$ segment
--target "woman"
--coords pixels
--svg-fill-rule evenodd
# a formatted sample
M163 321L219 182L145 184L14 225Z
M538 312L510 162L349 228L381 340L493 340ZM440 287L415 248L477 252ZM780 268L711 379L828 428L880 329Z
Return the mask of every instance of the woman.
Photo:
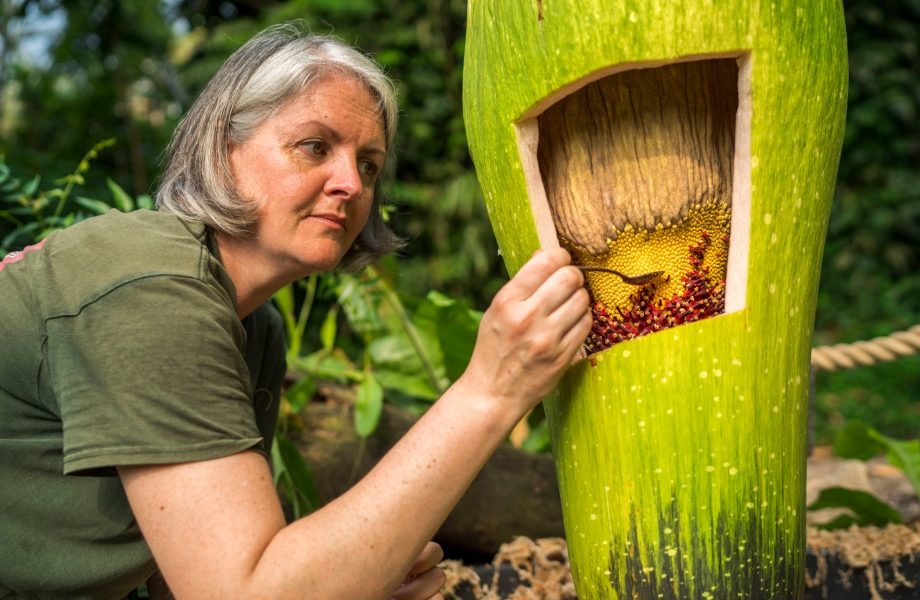
M563 249L540 252L499 292L482 321L468 369L370 474L344 495L311 515L286 527L266 460L284 365L279 317L265 302L284 285L317 271L362 266L399 245L379 216L378 176L391 152L398 115L392 85L374 62L344 44L285 26L268 30L239 49L212 80L175 133L158 199L159 212L111 213L55 234L0 271L0 335L6 342L0 350L0 528L0 598L120 598L158 569L176 598L441 598L440 548L428 541L484 463L513 427L550 389L577 351L591 324L582 276ZM150 579L154 596L167 593L160 579Z

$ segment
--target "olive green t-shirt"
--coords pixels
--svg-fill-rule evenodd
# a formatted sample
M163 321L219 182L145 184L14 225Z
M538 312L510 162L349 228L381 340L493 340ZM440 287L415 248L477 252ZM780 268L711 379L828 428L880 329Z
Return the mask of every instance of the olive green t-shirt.
M114 211L49 235L43 244L0 262L0 598L122 598L154 572L155 564L137 525L114 467L120 465L175 463L217 458L250 449L266 454L263 437L270 446L285 364L281 316L267 303L241 322L236 314L236 288L208 246L205 229L165 213L142 211L125 214Z

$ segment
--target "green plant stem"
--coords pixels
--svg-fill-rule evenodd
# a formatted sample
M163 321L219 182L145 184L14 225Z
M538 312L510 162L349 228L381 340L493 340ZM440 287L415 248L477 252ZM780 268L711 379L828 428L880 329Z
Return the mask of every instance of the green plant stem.
M24 227L24 223L18 219L12 216L6 211L0 211L0 216L1 216L12 223L17 227Z
M295 329L298 335L296 342L292 347L296 344L297 354L299 352L307 321L311 312L316 290L318 278L318 274L315 273L310 275L305 286L307 295L299 313Z
M75 170L68 179L65 188L62 193L53 216L58 217L63 208L66 200L75 183L77 177L78 177L87 170L89 161L97 156L100 150L107 148L115 143L114 137L113 139L102 140L91 148L83 157Z
M431 381L434 388L439 394L443 394L446 390L439 379L415 329L399 299L395 292L388 287L373 267L367 267L372 275L378 279L384 298L394 311L420 359L425 370Z

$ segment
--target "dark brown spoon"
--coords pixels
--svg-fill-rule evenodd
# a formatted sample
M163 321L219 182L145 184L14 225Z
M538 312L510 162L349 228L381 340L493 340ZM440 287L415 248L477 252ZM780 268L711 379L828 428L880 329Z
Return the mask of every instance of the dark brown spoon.
M663 275L665 271L659 271L630 277L615 270L601 267L590 267L575 265L583 272L599 272L610 273L619 276L623 282L629 285L639 286L644 285Z

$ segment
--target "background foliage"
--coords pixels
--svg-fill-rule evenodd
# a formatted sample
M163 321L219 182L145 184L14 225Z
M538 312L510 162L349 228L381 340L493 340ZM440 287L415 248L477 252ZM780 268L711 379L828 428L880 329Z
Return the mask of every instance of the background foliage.
M67 195L64 214L92 213L76 198L109 198L113 194L108 178L134 198L151 194L160 169L158 161L172 131L202 86L231 52L266 25L301 17L317 33L332 33L369 51L399 83L402 118L395 175L387 190L398 206L391 223L409 242L404 255L379 265L374 280L399 293L411 321L423 305L434 311L455 297L473 320L507 278L492 235L466 144L460 107L466 0L243 0L223 2L208 0L0 0L0 152L23 187L39 172L46 177L35 190L62 189L52 178L72 173L80 158L101 139L116 138L115 147L101 151L75 193ZM823 266L815 338L818 344L867 339L920 322L920 0L844 0L850 50L850 91L848 124ZM850 419L861 419L894 438L915 437L920 427L920 356L877 367L820 375L817 383L818 439L825 442ZM384 324L374 330L345 310L332 315L339 358L355 373L384 373L393 356L380 355L381 338L400 335L384 306ZM305 341L304 356L322 350L321 333L332 305L348 307L341 277L314 281L311 309L299 332ZM30 236L16 235L16 221L0 218L1 251L18 250ZM384 384L387 399L412 407L431 397ZM355 279L359 298L379 308L382 296L368 280ZM302 307L309 291L303 286L291 289L291 306ZM2 208L23 208L11 194ZM428 376L420 371L415 385Z

